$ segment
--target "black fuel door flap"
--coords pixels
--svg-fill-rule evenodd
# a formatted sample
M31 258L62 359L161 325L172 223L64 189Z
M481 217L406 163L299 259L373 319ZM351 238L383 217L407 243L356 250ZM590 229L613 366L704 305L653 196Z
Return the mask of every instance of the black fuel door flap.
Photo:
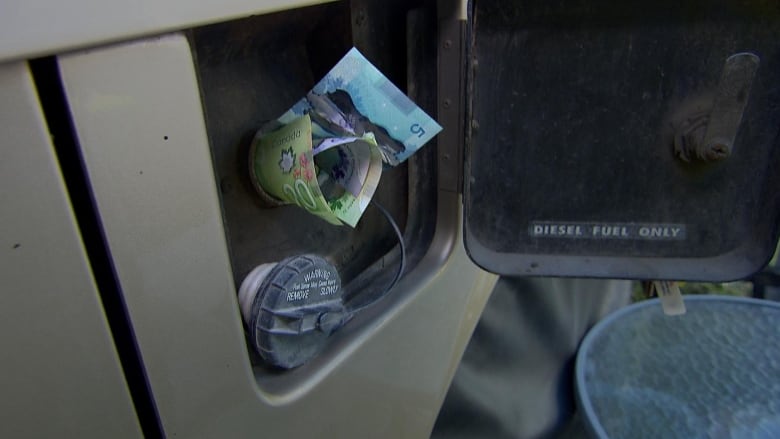
M604 1L491 0L471 2L470 16L467 134L464 166L465 242L470 256L478 265L498 274L717 281L740 279L760 270L771 257L777 243L780 206L780 2L752 0L738 2L723 0L618 2Z

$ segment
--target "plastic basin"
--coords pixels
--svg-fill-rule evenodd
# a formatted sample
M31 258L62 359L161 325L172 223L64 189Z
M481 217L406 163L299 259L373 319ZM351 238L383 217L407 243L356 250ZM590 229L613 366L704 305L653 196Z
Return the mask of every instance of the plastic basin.
M577 399L585 424L594 438L780 438L780 304L762 300L716 296L686 296L687 313L683 316L665 316L657 299L634 304L610 315L595 326L586 336L577 355L576 374Z

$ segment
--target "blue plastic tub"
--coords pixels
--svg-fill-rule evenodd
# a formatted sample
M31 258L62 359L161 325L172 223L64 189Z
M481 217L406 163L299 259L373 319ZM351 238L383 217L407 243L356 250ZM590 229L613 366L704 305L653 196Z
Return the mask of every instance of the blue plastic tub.
M583 420L593 438L780 438L780 304L762 300L716 296L685 296L687 314L680 316L665 316L657 299L635 304L612 314L597 324L586 336L577 355L576 374L577 397Z

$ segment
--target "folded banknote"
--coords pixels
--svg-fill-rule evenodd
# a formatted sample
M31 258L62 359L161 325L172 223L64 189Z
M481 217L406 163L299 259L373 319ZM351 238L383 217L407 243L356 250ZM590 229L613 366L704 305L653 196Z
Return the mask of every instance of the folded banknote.
M251 150L250 167L252 180L257 190L278 200L297 205L311 213L335 225L348 224L354 228L367 207L375 191L381 176L382 165L381 156L371 133L360 137L330 138L324 145L320 142L319 148L313 148L312 123L308 115L303 115L271 133L256 136Z
M357 49L353 47L310 92L279 119L280 123L284 124L304 114L309 114L315 126L313 135L319 137L344 136L361 136L368 132L372 133L381 151L383 160L387 165L396 166L412 155L441 130L441 126L414 103L360 53Z
M396 87L354 47L310 92L277 120L265 125L256 135L251 148L250 168L253 184L262 195L283 202L295 204L333 224L355 226L367 207L378 185L383 166L396 166L404 161L441 130L439 125Z

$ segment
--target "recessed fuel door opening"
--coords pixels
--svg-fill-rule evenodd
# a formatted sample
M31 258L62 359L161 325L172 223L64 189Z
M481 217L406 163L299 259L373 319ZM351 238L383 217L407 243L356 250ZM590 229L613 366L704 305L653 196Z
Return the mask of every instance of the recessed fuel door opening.
M435 107L436 44L433 33L421 31L436 25L431 4L427 12L414 1L387 5L379 1L331 3L201 27L192 30L189 37L194 51L235 283L237 287L254 273L258 289L265 276L285 277L280 267L292 261L302 267L300 282L279 287L273 301L288 293L305 301L306 285L335 289L338 274L339 293L354 311L376 301L395 280L403 261L410 273L428 251L433 238L437 214L436 160L437 150L435 138L397 167L385 167L372 199L382 207L367 206L354 227L333 225L289 203L270 203L257 192L258 178L251 174L254 140L260 128L281 116L303 97L320 106L308 92L353 46L429 115ZM343 322L333 300L314 303L295 309L266 304L268 319L264 327L275 340L264 339L272 345L287 333L321 334L325 339ZM260 388L280 393L295 386L337 355L329 342L315 348L326 351L301 367L280 375L278 366L300 362L269 361L249 347L250 356ZM349 325L333 334L335 345L355 337ZM404 252L399 248L396 228L382 212L384 208L403 236ZM336 152L329 158L314 157L318 169L330 164ZM321 112L312 111L310 125L322 124ZM275 271L257 275L262 264L269 264ZM287 153L290 164L303 156ZM332 94L326 96L340 105L339 96ZM329 279L313 279L326 271ZM280 166L286 163L283 155L276 160ZM415 44L407 44L407 37L415 37ZM254 335L247 333L248 345Z

